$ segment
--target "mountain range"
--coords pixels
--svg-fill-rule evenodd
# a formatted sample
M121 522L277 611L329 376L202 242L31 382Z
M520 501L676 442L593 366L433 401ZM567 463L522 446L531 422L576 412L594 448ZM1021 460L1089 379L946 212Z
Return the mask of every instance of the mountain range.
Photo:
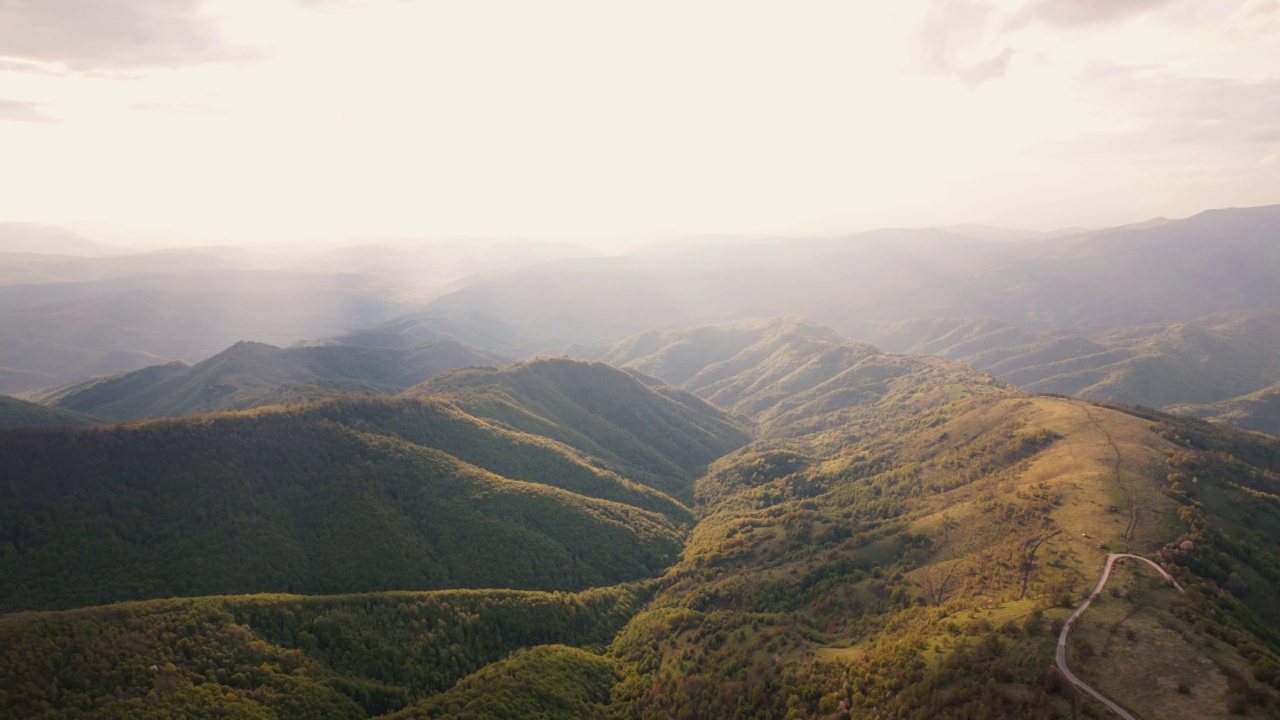
M33 350L10 371L68 378L0 405L0 708L19 717L753 718L1200 717L1274 716L1280 705L1280 452L1276 433L1280 207L1223 210L1109 229L1047 234L958 226L824 238L704 237L607 256L552 246L467 278L448 265L413 293L411 248L325 255L309 266L267 267L226 251L209 251L234 267L0 287L0 306L29 314L31 338L67 337L66 370ZM215 350L181 361L159 351L145 367L77 378L125 328ZM151 295L157 309L134 323L125 312L86 337L80 319L114 290ZM245 281L227 292L226 336L198 322L212 307L168 302L178 297L218 298L217 279ZM110 265L41 262L22 270L109 272ZM245 329L276 328L271 345Z

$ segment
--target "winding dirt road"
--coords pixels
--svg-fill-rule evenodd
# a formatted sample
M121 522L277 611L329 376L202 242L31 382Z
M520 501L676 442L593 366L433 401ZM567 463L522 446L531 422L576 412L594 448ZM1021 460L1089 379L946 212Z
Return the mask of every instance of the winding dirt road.
M1069 682L1087 692L1126 720L1138 720L1135 716L1081 680L1071 672L1066 663L1066 651L1068 634L1076 621L1088 608L1096 597L1103 591L1111 573L1114 563L1120 558L1132 558L1143 561L1155 568L1163 578L1181 592L1185 592L1181 586L1161 567L1153 561L1141 556L1125 553L1110 553L1099 581L1092 593L1072 614L1064 625L1058 639L1056 654L1056 665Z

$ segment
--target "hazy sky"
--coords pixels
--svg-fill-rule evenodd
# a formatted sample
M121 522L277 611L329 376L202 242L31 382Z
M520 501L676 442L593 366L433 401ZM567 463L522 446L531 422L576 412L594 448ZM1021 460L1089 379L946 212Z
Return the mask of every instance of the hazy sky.
M1184 216L1206 208L1280 203L1280 1L1113 0L752 2L389 0L0 0L0 220L55 222L90 220L249 240L361 234L574 237L659 231L786 231L970 222L1034 227L1115 224L1157 215Z

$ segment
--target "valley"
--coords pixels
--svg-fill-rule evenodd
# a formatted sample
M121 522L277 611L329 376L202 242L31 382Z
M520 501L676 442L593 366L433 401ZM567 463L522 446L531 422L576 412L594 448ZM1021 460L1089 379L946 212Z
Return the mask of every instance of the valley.
M352 0L0 0L0 720L1280 720L1280 0L917 0L807 3Z
M1268 434L1267 391L1278 381L1276 320L1264 288L1093 315L1084 304L1052 309L1045 298L976 296L966 282L1003 288L982 240L906 231L812 245L817 255L778 254L767 241L746 247L731 278L683 277L644 300L624 297L628 281L641 293L665 257L556 259L507 274L500 293L485 275L408 313L315 332L278 345L241 340L192 361L160 362L28 391L0 407L0 706L19 717L490 717L673 718L1270 717L1280 710L1280 554L1280 442ZM721 313L715 295L758 278L758 258L886 274L923 242L956 243L918 268L930 311L1006 308L985 317L951 314L908 318L871 310L895 283L800 292L781 262L767 292ZM1022 242L1000 252L1050 275L1095 257L1104 232ZM1107 247L1125 257L1156 244L1201 242L1203 219L1119 231ZM618 304L587 301L576 273L609 271ZM1151 290L1193 280L1176 264L1155 267ZM841 307L866 309L858 323L826 325L801 313L839 320ZM1058 328L1055 311L1082 321Z

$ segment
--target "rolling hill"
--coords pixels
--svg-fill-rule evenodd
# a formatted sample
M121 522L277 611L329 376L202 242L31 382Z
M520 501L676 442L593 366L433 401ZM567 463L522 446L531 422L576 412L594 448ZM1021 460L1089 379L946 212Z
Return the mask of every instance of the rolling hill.
M632 376L603 363L559 358L541 358L502 368L472 368L445 373L402 393L406 397L430 396L444 398L474 415L523 432L552 438L597 459L605 467L649 485L679 499L689 499L691 483L709 463L750 440L740 424L700 399L672 388L652 387Z
M909 412L937 395L945 397L979 387L999 390L989 377L965 367L931 358L887 354L870 345L848 342L833 331L799 317L784 317L657 333L648 333L623 341L603 353L603 358L622 367L649 372L713 403L756 420L763 435L788 434L825 427L841 427L884 413Z
M83 426L101 423L102 420L83 414L57 408L53 408L12 397L0 396L0 428L15 427Z
M616 347L638 365L735 400L758 422L753 441L711 405L640 372L558 357L445 373L397 398L346 398L312 405L102 428L0 431L4 465L23 481L4 487L0 564L8 607L60 607L126 597L268 590L323 593L450 584L577 590L588 584L651 579L573 596L488 590L450 593L172 600L0 617L0 659L27 692L13 698L56 713L100 701L120 714L227 711L400 717L537 715L624 718L711 717L1102 717L1105 709L1054 667L1059 636L1073 675L1144 718L1268 713L1280 700L1280 561L1272 550L1280 522L1280 446L1276 440L1150 410L1026 393L944 359L888 355L794 317L633 338ZM1066 619L1096 585L1112 553L1134 553L1161 565L1186 592L1165 584L1148 565L1120 565L1065 635Z
M761 716L950 718L1106 716L1107 711L1053 668L1057 639L1072 609L1094 588L1110 552L1136 553L1164 565L1187 591L1181 595L1151 571L1135 565L1116 573L1069 635L1066 660L1075 674L1141 717L1193 718L1266 711L1277 702L1277 579L1273 534L1279 528L1280 448L1274 441L1149 411L975 387L969 398L931 403L850 443L826 431L758 442L718 462L698 484L700 521L679 563L664 576L657 598L616 637L611 654L622 673L611 700L628 717L722 717L744 712Z
M992 319L927 319L893 324L869 333L873 341L899 352L933 354L970 365L1027 389L1129 403L1223 419L1244 428L1279 433L1280 425L1267 419L1265 412L1246 422L1249 414L1195 407L1236 402L1249 406L1252 396L1280 380L1280 313L1273 309L1224 313L1183 323L1143 325L1130 328L1092 332L1069 331L1029 333Z
M118 713L210 712L215 702L240 712L415 717L559 714L568 717L891 717L921 718L1105 716L1103 708L1053 669L1058 636L1071 610L1094 588L1109 553L1135 553L1162 565L1186 591L1180 594L1143 565L1120 566L1068 636L1066 659L1075 675L1141 716L1177 718L1266 712L1280 700L1280 562L1270 549L1280 525L1280 447L1275 440L1152 411L1026 393L937 358L878 366L885 392L835 415L779 415L769 432L713 461L692 488L698 522L678 556L667 540L685 510L641 510L662 495L592 466L563 444L514 430L518 423L579 428L578 445L618 448L611 432L586 435L587 425L632 426L631 417L670 417L687 433L687 404L655 416L635 405L675 403L645 380L596 363L547 358L499 370L461 370L437 378L443 395L395 399L348 398L309 406L102 429L6 431L0 448L31 447L39 437L73 437L73 448L38 458L47 475L5 459L38 490L64 497L74 484L77 509L108 508L84 528L115 527L91 546L49 565L64 568L56 592L85 592L77 577L93 575L95 592L113 587L98 570L113 548L147 534L179 563L137 565L124 575L135 587L161 571L166 591L178 580L285 571L299 543L269 527L304 528L295 521L252 521L279 502L322 531L353 524L337 549L310 543L324 572L315 592L394 569L402 584L421 556L477 576L503 567L511 584L529 562L572 589L575 576L602 569L656 580L571 596L489 590L312 597L198 598L0 617L0 662L24 693L8 702L45 702L53 712L99 697ZM181 484L223 497L218 477L234 478L239 506L230 536L207 535L198 511L183 531L201 541L200 553L181 552L159 514L138 515L126 498L145 489L150 509L169 507L163 474L136 470L118 443L137 435L178 458L201 458ZM388 543L405 536L394 507L416 508L420 496L439 537L471 527L459 567L443 555L404 553ZM7 498L5 568L49 545L18 517L58 530L57 504L33 512L29 497ZM725 330L728 360L772 337L820 345L824 330L788 319ZM106 448L127 484L98 476L91 487L79 484L65 459ZM343 476L341 501L318 512L281 477L317 478L307 495L325 497L324 477ZM267 568L217 566L222 547L237 545L230 557L274 558ZM539 493L517 478L539 475L562 486ZM211 517L225 514L221 503L203 497L196 505ZM257 480L257 454L269 456L272 480ZM580 495L584 487L612 497L629 492L626 504ZM574 559L571 563L537 535L549 532ZM406 473L381 456L384 448L416 468ZM38 648L73 647L74 664ZM667 570L637 566L640 547ZM642 356L657 363L674 334ZM372 504L367 485L386 488L385 503ZM653 528L650 540L634 539L638 522ZM216 440L198 447L183 439L202 433ZM70 684L51 695L46 677ZM833 374L857 388L860 375ZM73 668L100 668L81 679ZM251 545L262 534L272 550Z
M528 362L506 371L475 371L506 381L505 408L513 419L537 419L532 430L549 429L545 437L493 423L449 403L450 395L394 399L347 398L314 405L83 429L12 429L0 433L0 459L10 478L0 503L2 607L11 609L69 607L128 599L270 591L318 593L456 587L574 589L652 576L672 562L691 515L675 497L688 497L695 468L743 444L748 436L720 412L676 390L661 392L601 364L548 360ZM456 376L450 381L460 405L490 394ZM518 397L533 381L556 390L539 398ZM554 439L591 440L575 450ZM581 420L581 431L551 423ZM634 476L601 468L632 467Z
M170 363L112 375L97 377L30 396L49 406L83 412L118 421L125 421L244 409L277 404L296 404L344 394L393 395L447 370L471 365L508 364L509 358L443 339L404 349L351 347L334 345L282 349L260 343L240 342L212 357L190 366L183 363Z
M454 684L493 663L521 671L516 683L493 682L498 699L504 686L522 687L530 670L541 668L541 681L569 689L587 679L546 673L547 665L576 669L589 654L566 646L598 646L607 643L650 594L642 587L624 586L572 594L519 591L447 591L329 596L267 595L158 600L48 613L0 615L0 704L10 716L29 718L66 716L78 712L104 717L136 718L193 717L276 718L287 717L362 718L392 712L428 698L457 696L489 679L484 675ZM504 659L522 647L554 645ZM66 649L74 647L76 662L67 662ZM536 704L543 699L535 695L523 702ZM612 671L603 679L606 696ZM609 664L598 658L587 667Z

